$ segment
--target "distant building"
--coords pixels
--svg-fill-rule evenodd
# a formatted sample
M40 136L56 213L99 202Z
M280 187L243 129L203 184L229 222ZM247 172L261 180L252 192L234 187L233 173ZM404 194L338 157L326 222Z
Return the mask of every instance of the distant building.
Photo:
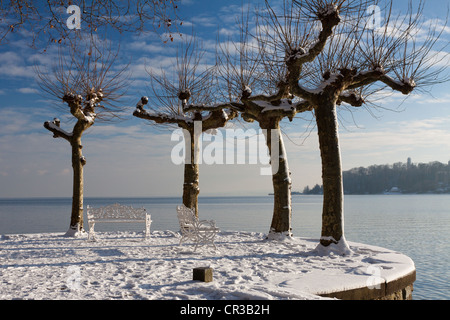
M402 192L400 188L396 187L392 187L391 189L384 192L384 194L389 195L393 195L402 194Z

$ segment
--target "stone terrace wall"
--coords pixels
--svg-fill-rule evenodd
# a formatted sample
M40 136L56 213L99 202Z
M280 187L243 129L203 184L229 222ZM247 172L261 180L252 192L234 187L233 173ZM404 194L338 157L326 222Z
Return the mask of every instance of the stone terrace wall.
M363 287L355 289L325 294L321 294L321 296L326 297L335 298L343 300L412 300L413 284L416 279L416 272L414 272L382 284L379 289L370 289L367 287Z

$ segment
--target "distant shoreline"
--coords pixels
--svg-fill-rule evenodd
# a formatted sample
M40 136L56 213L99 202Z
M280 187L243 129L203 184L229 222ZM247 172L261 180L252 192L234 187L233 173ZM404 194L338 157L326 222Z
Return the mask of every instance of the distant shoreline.
M149 197L141 196L129 196L131 197L123 196L116 197L114 196L103 196L99 197L84 197L85 202L89 200L116 199L114 200L127 199L172 199L177 200L183 198L180 196L147 196ZM0 198L0 200L5 202L10 201L38 201L53 200L70 201L73 199L70 197L22 197ZM363 194L355 193L345 193L345 195L359 196L396 195L417 195L415 196L424 195L450 195L450 193L429 192L423 193L391 193L388 192L384 193L367 193ZM239 195L235 196L231 195L217 196L213 196L207 195L203 196L199 196L199 199L228 198L266 198L269 196L273 196L273 194L269 193L266 195L251 195L247 196ZM298 192L295 192L290 195L301 196L321 196L324 194L306 194Z

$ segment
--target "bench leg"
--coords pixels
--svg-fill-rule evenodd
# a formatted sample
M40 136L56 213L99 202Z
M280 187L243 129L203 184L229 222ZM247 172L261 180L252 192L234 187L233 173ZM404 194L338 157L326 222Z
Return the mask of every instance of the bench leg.
M194 252L197 250L199 243L198 239L195 243Z
M150 233L151 221L152 223L150 216L147 216L146 219L146 224L145 235L145 239L149 239L150 237Z
M217 233L218 232L206 232L208 233L197 234L196 245L197 248L198 244L206 245L209 244L213 246L216 251L218 250L214 242L215 241L215 237Z
M184 240L185 242L186 238L187 240L188 238L182 235L181 236L181 240L180 238L179 246L181 246Z
M95 222L89 222L89 229L88 240L96 241L95 233L94 229L95 225Z

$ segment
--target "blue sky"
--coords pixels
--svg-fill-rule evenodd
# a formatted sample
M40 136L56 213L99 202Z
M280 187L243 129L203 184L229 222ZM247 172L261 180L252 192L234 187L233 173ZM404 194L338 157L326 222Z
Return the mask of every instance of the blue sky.
M69 144L61 139L53 139L51 133L44 129L43 123L56 117L62 118L62 128L71 129L67 113L56 107L57 102L42 94L37 84L33 65L50 66L55 57L55 50L51 48L44 54L28 47L29 37L15 34L9 38L9 43L0 45L0 197L71 197L72 175ZM85 170L85 196L181 196L183 173L183 166L172 164L171 151L178 142L171 141L172 129L164 127L153 127L131 115L140 96L150 94L148 89L149 79L145 70L147 66L170 67L175 51L171 43L165 45L153 34L139 36L114 37L113 41L121 44L121 56L131 60L130 69L134 82L128 93L125 105L130 112L125 121L118 123L96 123L83 137L83 152L88 161ZM398 94L385 98L378 109L353 109L351 113L343 109L339 111L342 159L344 171L354 167L403 162L410 156L414 163L436 161L447 163L450 159L450 93L448 83L433 87L430 94L415 94L405 101ZM291 123L284 123L283 130L289 135L285 137L294 190L302 190L307 185L321 184L320 155L317 136L312 115L303 115ZM222 1L188 0L179 9L184 21L184 32L189 33L193 25L204 46L213 53L218 31L223 37L236 32L235 17L240 13L242 1ZM260 175L261 165L200 165L200 195L265 195L271 191L271 177ZM439 23L445 20L448 0L427 0L425 11L426 19L438 19ZM450 41L450 26L443 33L443 41ZM395 1L396 9L404 8L405 1Z

